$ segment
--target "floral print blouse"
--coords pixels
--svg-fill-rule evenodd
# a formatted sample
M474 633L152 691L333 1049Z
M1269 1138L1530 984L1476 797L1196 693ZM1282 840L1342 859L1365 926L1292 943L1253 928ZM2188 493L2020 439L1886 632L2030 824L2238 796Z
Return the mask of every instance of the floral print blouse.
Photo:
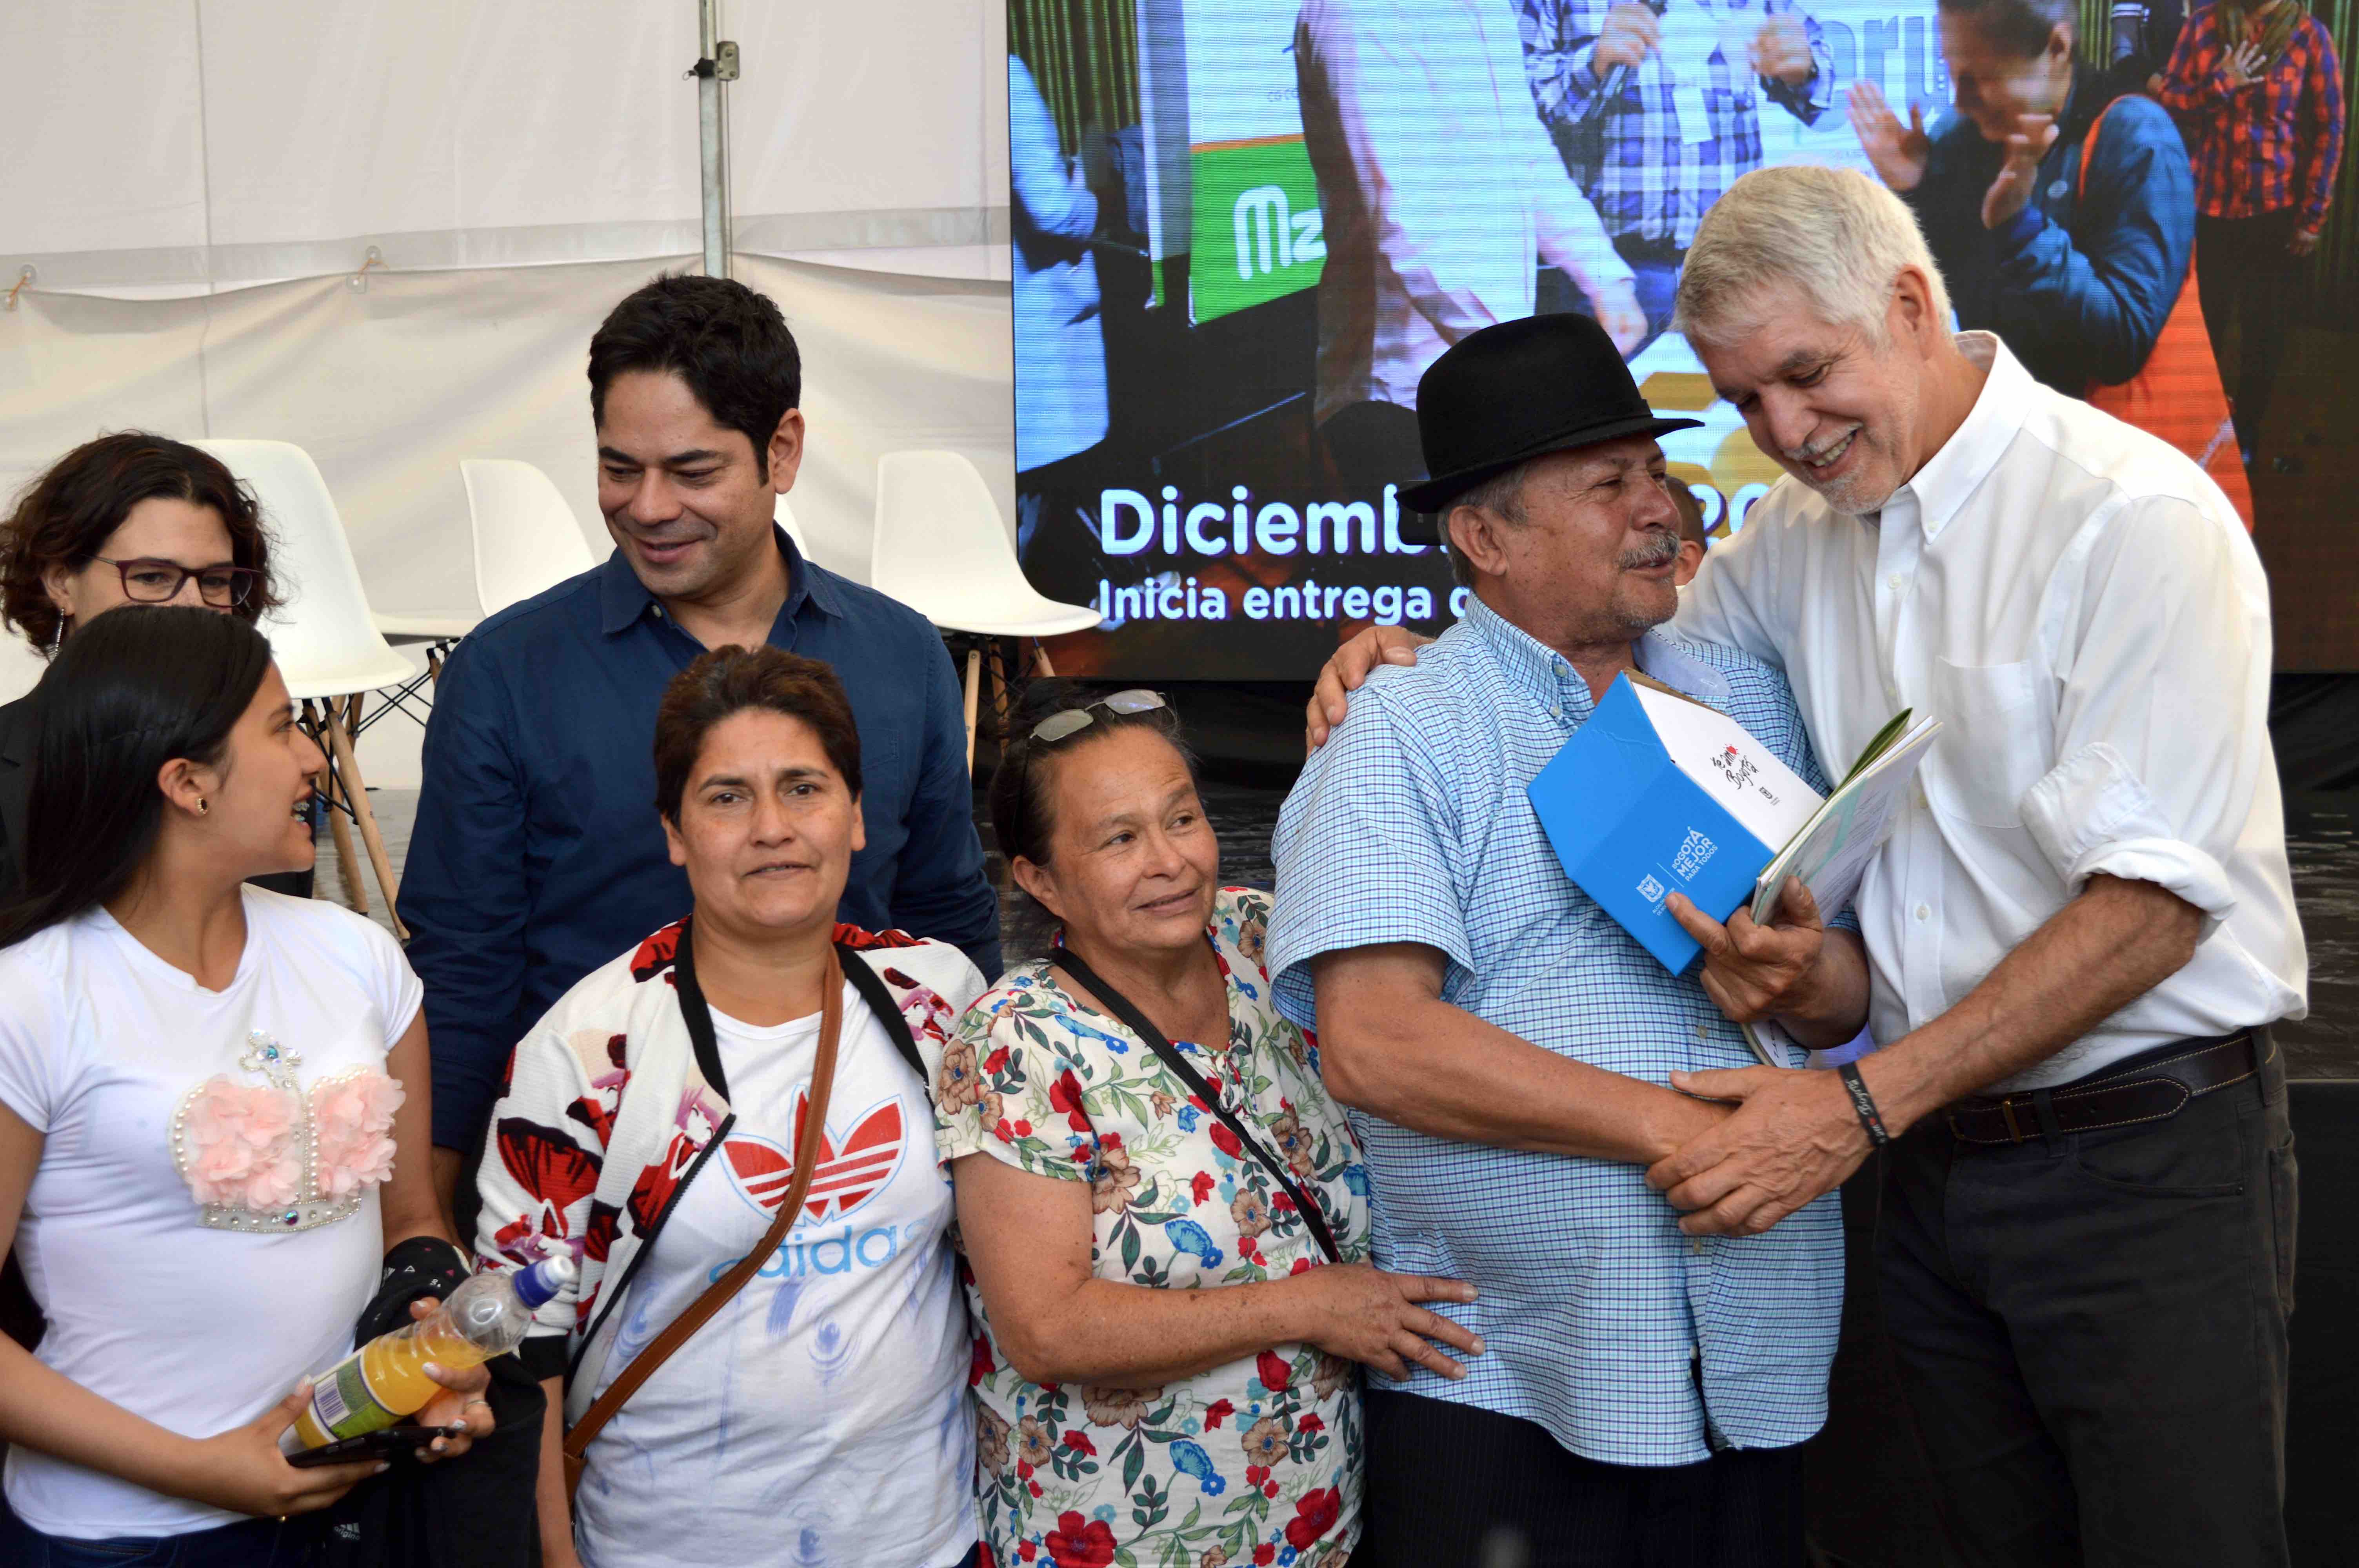
M970 1275L979 1433L978 1491L987 1541L998 1563L1180 1568L1277 1564L1279 1568L1341 1568L1357 1535L1362 1440L1357 1368L1304 1344L1282 1345L1160 1389L1031 1384L1006 1362ZM940 1150L946 1160L983 1152L1028 1172L1091 1184L1096 1276L1159 1289L1200 1289L1266 1281L1324 1264L1324 1253L1290 1199L1216 1116L1122 1022L1076 1001L1045 962L1015 968L967 1011L944 1055L937 1083ZM1316 1044L1274 1009L1263 957L1268 897L1252 890L1223 890L1207 935L1228 983L1230 1039L1216 1045L1174 1043L1321 1208L1346 1260L1364 1260L1371 1244L1366 1178L1344 1118L1320 1083Z

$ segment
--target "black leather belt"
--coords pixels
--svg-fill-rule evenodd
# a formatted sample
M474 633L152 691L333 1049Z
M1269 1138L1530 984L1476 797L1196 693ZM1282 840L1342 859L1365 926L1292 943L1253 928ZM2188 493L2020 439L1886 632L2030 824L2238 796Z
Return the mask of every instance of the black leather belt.
M1960 1101L1947 1111L1948 1127L1960 1142L1984 1146L2018 1144L2034 1138L2092 1131L2168 1119L2194 1099L2254 1077L2275 1053L2270 1032L2261 1027L2214 1039L2180 1041L2111 1065L2088 1077L2046 1090L2023 1091L1995 1098L1980 1098Z

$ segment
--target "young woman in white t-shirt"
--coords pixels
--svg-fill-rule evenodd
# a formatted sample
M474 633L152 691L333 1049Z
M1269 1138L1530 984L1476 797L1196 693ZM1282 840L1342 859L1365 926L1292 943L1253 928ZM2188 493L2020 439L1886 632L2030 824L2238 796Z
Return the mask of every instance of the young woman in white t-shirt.
M67 641L40 686L24 893L0 913L0 1251L14 1248L49 1324L36 1354L0 1337L0 1440L8 1444L0 1563L277 1565L309 1562L320 1511L382 1465L294 1467L277 1445L317 1371L347 1350L387 1246L412 1237L448 1237L428 1176L427 1046L418 982L390 936L350 912L241 885L254 874L309 868L313 853L307 811L321 754L299 729L265 639L245 621L187 607L106 614ZM489 1431L483 1368L441 1377L446 1390L418 1419Z

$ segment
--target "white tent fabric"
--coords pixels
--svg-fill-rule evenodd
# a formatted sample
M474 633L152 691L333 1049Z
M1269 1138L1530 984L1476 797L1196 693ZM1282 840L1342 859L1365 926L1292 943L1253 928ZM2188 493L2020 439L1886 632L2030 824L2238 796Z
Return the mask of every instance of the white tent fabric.
M37 277L0 318L0 493L103 429L288 440L310 451L336 495L371 601L385 612L473 613L462 458L522 458L553 477L603 559L584 368L588 337L612 304L659 268L689 266L699 245L693 0L13 0L0 35L0 93L11 149L0 165L0 292L28 265ZM1006 283L1004 0L731 0L721 34L742 44L745 75L730 89L736 276L779 301L803 348L810 443L793 505L817 560L865 580L878 456L903 448L952 449L977 461L1005 517L1013 517L1011 351ZM391 719L364 738L363 759L373 784L414 782L416 729ZM353 281L371 245L384 259Z
M664 263L625 263L372 276L365 293L333 276L191 298L135 301L28 292L0 321L0 489L12 492L59 453L106 428L146 427L181 437L256 437L291 441L311 453L336 495L371 601L380 611L472 614L475 609L462 458L510 456L536 463L557 481L602 559L610 546L596 521L594 449L584 373L588 339L606 309ZM962 450L986 473L1004 518L1014 514L1007 286L990 282L902 276L740 255L735 275L780 303L803 351L809 451L792 498L814 557L865 581L878 456L908 447ZM371 780L389 784L414 775L414 761L363 752Z
M389 270L461 269L692 254L700 248L696 92L683 73L698 53L693 0L10 0L0 54L0 95L10 152L0 163L0 289L31 264L42 290L190 292L357 270L374 244ZM729 89L736 250L975 278L1007 276L1003 0L738 0L723 7L723 35L741 43L745 74Z

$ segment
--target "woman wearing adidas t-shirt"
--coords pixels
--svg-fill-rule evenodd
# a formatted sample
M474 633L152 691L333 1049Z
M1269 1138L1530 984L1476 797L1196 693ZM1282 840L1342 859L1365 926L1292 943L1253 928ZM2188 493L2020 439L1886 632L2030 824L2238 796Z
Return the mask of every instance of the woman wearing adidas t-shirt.
M48 1565L142 1562L268 1568L310 1563L321 1510L380 1465L289 1466L277 1443L299 1407L301 1379L347 1351L390 1244L445 1233L428 1175L427 1046L417 981L390 936L349 911L240 885L253 875L310 869L308 804L321 753L294 726L288 695L262 636L245 620L190 607L108 612L66 641L40 687L23 899L0 911L0 1250L14 1249L49 1325L36 1354L0 1337L0 1441L8 1444L0 1563ZM483 1370L461 1372L419 1419L489 1431Z
M945 1568L971 1562L977 1543L967 1329L949 1244L952 1194L934 1150L927 1082L950 1026L984 980L955 946L838 927L834 914L862 833L860 740L841 686L827 665L771 648L724 647L699 657L666 690L654 738L658 814L693 895L692 914L584 978L518 1044L478 1179L484 1198L478 1251L502 1268L569 1249L582 1260L578 1288L544 1307L524 1353L580 1442L610 1402L600 1399L685 1311L764 1240L788 1195L832 983L842 1023L813 1172L799 1217L756 1272L589 1435L570 1518L556 1414L544 1438L540 1502L544 1554L551 1566L855 1563Z

